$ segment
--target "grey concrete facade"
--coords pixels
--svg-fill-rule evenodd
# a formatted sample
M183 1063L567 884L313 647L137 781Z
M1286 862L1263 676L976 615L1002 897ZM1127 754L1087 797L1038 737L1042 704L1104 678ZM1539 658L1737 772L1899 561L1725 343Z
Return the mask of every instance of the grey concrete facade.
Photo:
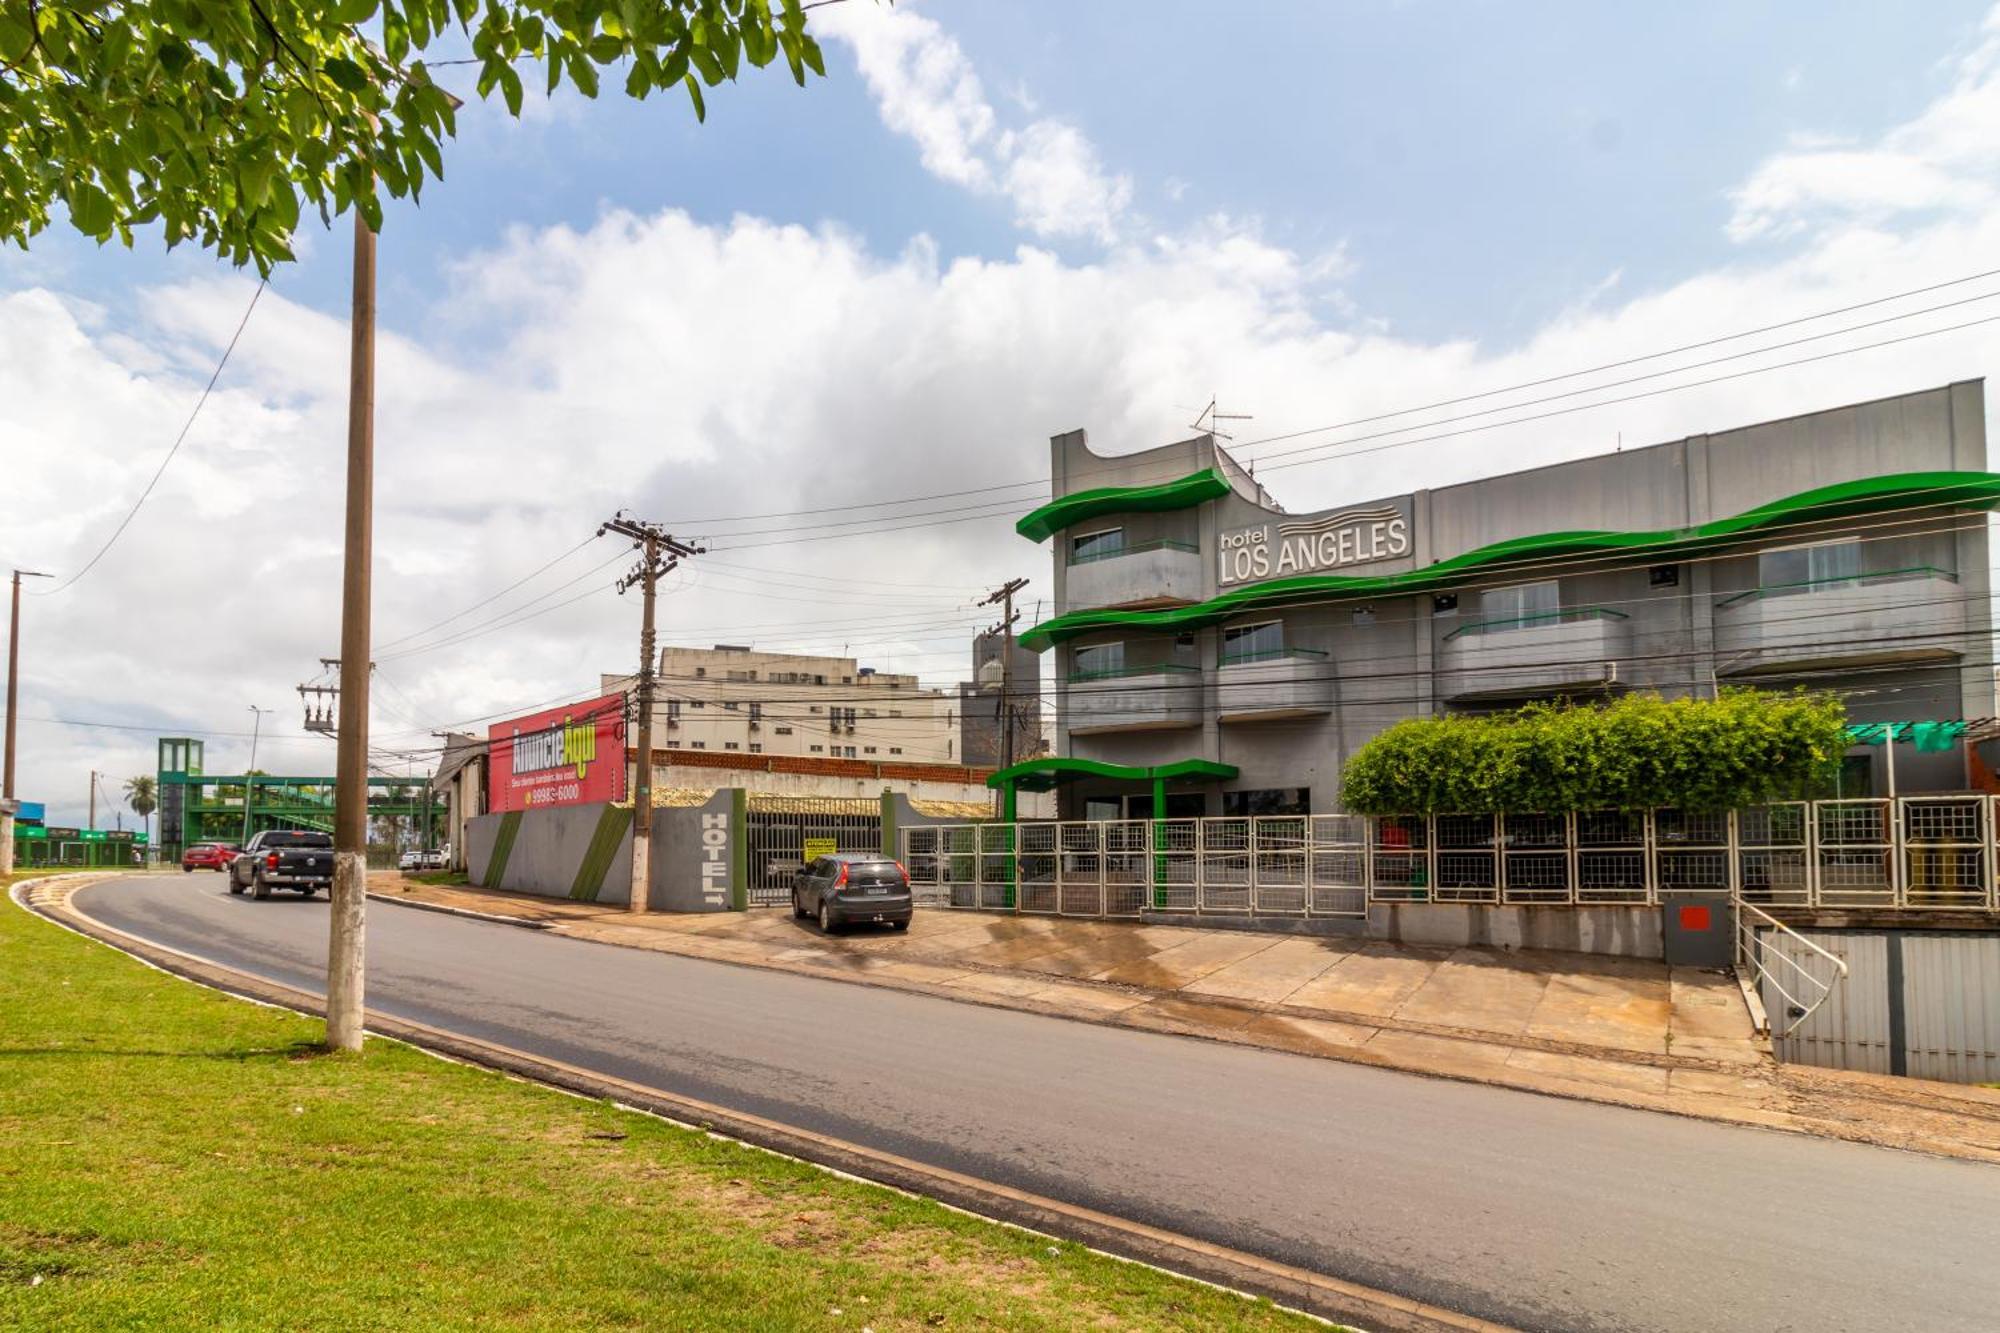
M1813 514L1691 553L1551 553L1469 571L1423 592L1376 595L1319 592L1182 631L1123 624L1088 630L1050 649L1058 754L1142 767L1199 757L1237 767L1237 778L1177 786L1184 813L1224 814L1228 792L1306 791L1311 811L1334 811L1346 755L1401 718L1640 689L1703 697L1732 684L1841 690L1855 721L1981 718L1995 713L1986 511L1925 502L1919 473L1987 473L1982 380L1969 382L1303 515L1288 514L1208 436L1116 458L1092 453L1081 430L1052 438L1052 499L1104 487L1155 485L1216 467L1232 492L1181 510L1093 516L1053 535L1054 616L1109 607L1137 613L1207 603L1226 593L1298 574L1407 574L1496 543L1581 532L1673 533L1725 520L1832 485L1904 475L1908 496L1838 518ZM1905 744L1895 759L1898 791L1957 790L1968 784L1961 754L1915 754ZM1146 798L1142 786L1086 778L1063 788L1064 817L1103 817L1115 802ZM1132 555L1070 561L1074 538L1116 527ZM1227 654L1229 631L1276 622L1255 653ZM1078 670L1078 652L1117 643L1115 672ZM1880 747L1866 754L1872 793L1887 794Z

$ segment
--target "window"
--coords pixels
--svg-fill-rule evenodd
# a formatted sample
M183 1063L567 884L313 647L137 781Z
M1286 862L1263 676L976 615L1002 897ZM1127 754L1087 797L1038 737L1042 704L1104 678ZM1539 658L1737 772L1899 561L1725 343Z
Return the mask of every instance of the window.
M793 728L789 726L779 726L774 729L776 735L789 735L793 734Z
M1222 812L1225 817L1249 817L1279 815L1302 815L1308 813L1310 806L1310 788L1291 789L1260 789L1240 791L1225 791L1222 795Z
M820 705L809 705L809 713L818 714L823 710Z
M1283 622L1271 621L1254 625L1230 627L1223 629L1221 662L1225 663L1254 661L1283 655L1284 651Z
M1122 528L1113 528L1072 537L1070 547L1070 563L1081 563L1122 554L1125 548L1124 532Z
M724 743L724 750L734 751L740 749L739 743L735 741L728 741Z
M1812 592L1847 586L1861 574L1861 544L1852 540L1761 552L1758 558L1758 582L1765 589L1782 588L1788 591Z
M666 704L666 711L667 717L670 722L679 720L681 712L681 700L668 700Z
M706 671L705 667L699 667L699 666L694 669L694 675L697 677L705 677Z
M739 702L733 701L725 701L723 704L724 709L728 711L739 711Z
M701 709L705 708L705 701L701 700L694 700L689 703L692 709Z
M1662 587L1677 587L1680 582L1680 572L1678 564L1652 566L1648 571L1649 586L1657 588Z
M763 748L761 743L753 742L748 745L748 749L750 753L761 753Z
M851 758L856 757L856 747L850 745L844 748L844 757Z
M1455 614L1458 608L1458 596L1454 593L1435 594L1432 599L1432 613L1436 616L1442 616Z
M893 718L903 716L902 710L898 709L890 709L889 716Z
M698 750L706 748L706 742L697 740L688 742L689 748Z
M816 754L823 753L824 747L818 744L814 744L809 747L809 751Z
M761 702L751 702L748 709L750 720L754 722L761 720L762 712L762 707Z
M1124 642L1079 647L1073 650L1073 674L1080 677L1102 674L1116 674L1124 669Z
M1549 621L1559 615L1559 585L1554 579L1485 590L1480 594L1480 615L1489 630L1501 631Z
M1375 612L1372 606L1353 609L1351 616L1352 624L1359 627L1372 626L1376 620Z
M893 755L899 755L903 753L903 749L900 747L889 747L889 753Z
M872 708L863 710L863 716L872 717L878 716L877 710Z
M877 747L873 746L867 746L862 748L865 754L873 754L877 753Z

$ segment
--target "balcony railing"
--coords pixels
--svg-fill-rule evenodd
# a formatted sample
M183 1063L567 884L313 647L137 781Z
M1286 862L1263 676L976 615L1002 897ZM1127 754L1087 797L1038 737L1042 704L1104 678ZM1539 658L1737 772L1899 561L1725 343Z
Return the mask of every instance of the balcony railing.
M1288 659L1298 659L1320 661L1328 659L1328 651L1301 647L1287 647L1269 650L1220 654L1217 666L1222 667Z
M1072 556L1066 562L1071 566L1093 563L1156 550L1171 550L1198 554L1199 548L1196 544L1170 539L1158 540L1124 546L1118 549Z
M1955 572L1931 566L1915 566L1896 570L1837 576L1761 586L1723 598L1715 604L1718 610L1773 596L1782 596L1817 589L1858 587L1875 584L1938 578L1955 584L1959 579Z
M1569 624L1595 620L1626 620L1630 617L1625 613L1602 607L1581 607L1471 623L1458 627L1444 637L1447 642L1466 636L1505 632L1546 625Z
M1200 668L1194 665L1177 663L1159 663L1072 673L1066 679L1067 683L1077 683L1176 672L1199 673Z

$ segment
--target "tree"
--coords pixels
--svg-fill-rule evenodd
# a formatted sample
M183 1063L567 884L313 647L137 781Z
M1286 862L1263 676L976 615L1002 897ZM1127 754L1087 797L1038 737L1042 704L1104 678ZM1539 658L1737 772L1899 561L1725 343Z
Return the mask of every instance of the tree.
M266 273L292 257L290 240L308 203L327 221L353 206L379 232L382 186L396 197L417 197L426 178L443 178L443 141L455 134L457 100L434 82L434 67L477 64L477 92L519 115L525 91L520 65L539 66L551 93L566 79L588 98L597 96L601 71L622 68L625 93L638 99L679 85L705 118L703 90L782 56L797 84L825 70L801 1L731 0L72 0L0 0L0 238L26 246L62 204L73 226L102 243L158 223L170 247L188 239Z
M141 774L126 779L122 787L130 807L145 821L149 843L151 838L150 817L158 807L157 777L150 774Z

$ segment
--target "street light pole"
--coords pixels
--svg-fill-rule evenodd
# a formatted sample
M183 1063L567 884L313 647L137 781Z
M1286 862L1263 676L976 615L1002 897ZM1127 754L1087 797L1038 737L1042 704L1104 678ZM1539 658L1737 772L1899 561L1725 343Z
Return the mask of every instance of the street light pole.
M16 754L16 716L21 594L21 582L24 577L52 577L44 573L15 569L12 573L12 595L5 708L4 773L0 773L0 875L11 874L14 867L14 831Z
M258 743L261 727L261 715L268 710L250 704L249 709L255 716L253 723L253 736L249 763L245 771L244 799L243 844L247 845L251 836L252 806L252 795L254 784Z
M367 759L370 651L376 236L355 207L346 504L335 816L335 870L331 893L327 991L327 1044L334 1050L359 1052L363 1041L367 804Z

